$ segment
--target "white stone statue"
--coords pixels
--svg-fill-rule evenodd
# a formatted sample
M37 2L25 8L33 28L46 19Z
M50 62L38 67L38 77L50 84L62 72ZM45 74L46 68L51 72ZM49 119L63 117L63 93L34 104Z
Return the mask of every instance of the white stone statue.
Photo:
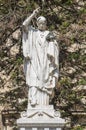
M52 95L53 89L55 86L58 80L59 72L59 53L58 44L53 33L47 30L47 22L45 17L41 16L37 18L37 30L35 27L31 26L31 20L38 14L39 10L39 8L33 11L33 12L23 23L23 36L22 40L23 44L24 65L24 70L26 79L26 83L29 87L28 98L28 106L32 106L31 107L39 105L40 106L45 106L49 105L49 97Z

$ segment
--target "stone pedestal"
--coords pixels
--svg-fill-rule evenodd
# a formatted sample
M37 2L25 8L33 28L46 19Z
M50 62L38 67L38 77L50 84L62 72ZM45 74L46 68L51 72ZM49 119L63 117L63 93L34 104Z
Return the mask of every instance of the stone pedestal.
M21 114L21 118L17 120L17 123L19 130L62 130L63 126L64 128L65 120L60 117L60 112L58 111L54 111L53 107L54 106L50 105L45 107L44 106L32 107L28 107L30 108L26 111L28 112L24 112Z

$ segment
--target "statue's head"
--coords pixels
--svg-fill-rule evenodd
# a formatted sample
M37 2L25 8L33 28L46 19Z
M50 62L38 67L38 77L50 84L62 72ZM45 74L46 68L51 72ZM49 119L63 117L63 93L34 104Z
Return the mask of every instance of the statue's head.
M45 17L41 16L37 18L37 23L38 29L42 31L46 30L47 26L47 22Z

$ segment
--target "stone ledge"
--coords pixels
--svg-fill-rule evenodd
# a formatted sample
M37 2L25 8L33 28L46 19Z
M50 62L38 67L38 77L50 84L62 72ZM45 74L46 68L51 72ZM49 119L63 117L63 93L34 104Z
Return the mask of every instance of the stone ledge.
M34 121L36 122L33 122L33 119L32 121L28 120L24 119L26 120L19 122L21 121L17 121L18 128L19 127L42 127L42 128L46 127L50 127L54 128L57 127L55 128L62 127L60 128L64 127L65 121L62 119L59 120L59 119L55 121L56 120L51 121L53 120L45 122L47 121L45 120L46 121L42 120L44 121L38 120L39 121L35 120Z

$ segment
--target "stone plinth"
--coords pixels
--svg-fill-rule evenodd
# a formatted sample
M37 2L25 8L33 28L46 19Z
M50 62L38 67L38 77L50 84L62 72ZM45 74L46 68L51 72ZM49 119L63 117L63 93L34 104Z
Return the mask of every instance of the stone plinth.
M35 108L33 107L32 107L27 110L28 111L24 113L24 111L21 115L21 118L17 120L17 123L19 130L62 130L63 126L64 128L65 120L60 117L60 112L58 111L55 112L53 108L54 107L50 105L50 106L45 107L43 106L39 107L39 106Z

